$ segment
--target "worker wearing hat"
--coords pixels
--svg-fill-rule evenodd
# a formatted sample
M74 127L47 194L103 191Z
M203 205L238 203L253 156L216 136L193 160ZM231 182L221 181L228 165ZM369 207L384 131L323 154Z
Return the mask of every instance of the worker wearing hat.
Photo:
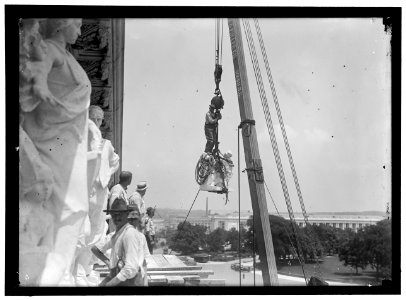
M135 286L140 285L141 280L142 266L143 261L139 262L138 253L138 247L139 233L132 225L128 223L128 217L132 208L127 205L126 200L120 197L115 199L113 203L109 209L103 210L107 213L110 213L116 228L115 232L111 238L100 250L103 253L111 248L111 252L109 265L110 271L109 275L104 279L100 286ZM97 257L97 251L91 250Z
M153 247L155 243L155 227L153 223L152 218L154 217L155 209L152 207L148 207L147 210L147 216L145 219L145 235L149 250L149 251L152 255L153 251Z
M147 266L146 259L150 254L146 238L142 232L141 220L141 216L138 210L132 210L128 215L127 220L128 218L128 223L132 225L133 227L137 229L137 246L138 244L137 251L137 261L141 263L142 261L141 270L141 277L137 281L137 285L148 286L147 270ZM128 206L131 207L133 206Z
M213 148L215 145L215 141L217 140L216 135L216 129L218 125L218 119L219 121L222 117L221 113L220 113L219 109L222 108L221 103L218 102L220 101L213 101L215 97L214 97L211 102L209 106L209 110L206 114L205 119L205 123L204 128L206 139L207 140L205 148L205 152L209 154L212 154ZM218 110L217 112L215 111Z
M146 211L145 202L144 198L147 190L147 182L145 181L140 181L137 185L136 189L133 193L128 199L129 205L134 206L136 210L138 210L141 216L141 218L144 218Z

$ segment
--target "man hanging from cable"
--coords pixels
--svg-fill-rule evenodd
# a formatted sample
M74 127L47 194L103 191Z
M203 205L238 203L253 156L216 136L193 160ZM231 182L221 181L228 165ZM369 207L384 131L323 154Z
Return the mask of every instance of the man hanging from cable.
M205 135L207 140L205 149L205 153L212 155L218 158L218 122L222 117L220 111L224 106L224 101L221 94L220 90L219 85L221 81L222 69L221 61L222 55L222 32L220 36L220 19L216 19L215 38L215 62L214 79L216 87L214 92L215 96L211 100L211 102L209 106L209 110L206 114L205 119L205 127L204 125ZM222 30L222 24L221 27Z
M228 186L229 176L226 182L226 175L229 173L226 167L228 159L226 159L221 153L218 146L219 145L218 138L218 122L222 117L220 110L224 105L224 101L218 88L218 81L216 81L216 90L218 94L212 98L205 120L205 134L207 142L206 143L205 151L200 158L196 170L196 180L200 186L200 189L205 191L221 193L226 193L228 202Z
M204 129L207 142L205 148L205 153L212 155L217 155L213 151L213 147L216 146L215 149L216 151L218 148L218 138L217 134L218 128L218 122L222 117L220 110L224 106L224 101L221 96L216 96L212 98L211 103L209 106L209 111L206 113Z
M218 146L218 121L223 118L220 111L224 106L224 102L219 85L221 81L222 69L221 61L222 51L222 26L220 19L216 19L215 38L215 66L214 75L215 89L214 93L215 95L211 100L208 111L205 116L205 123L204 127L206 142L204 153L200 157L195 170L195 177L196 181L200 186L200 190L219 193L226 193L226 203L228 200L228 183L232 173L231 170L233 165L231 159L231 151L228 153L230 157L226 158L221 153Z

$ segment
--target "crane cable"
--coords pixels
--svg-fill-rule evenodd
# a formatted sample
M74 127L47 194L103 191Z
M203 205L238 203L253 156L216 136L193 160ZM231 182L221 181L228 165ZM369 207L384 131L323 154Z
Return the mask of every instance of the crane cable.
M237 169L238 177L238 202L239 218L239 222L238 229L239 227L238 236L239 264L240 265L239 272L239 276L240 288L241 286L241 230L240 211L241 213L240 206L240 158L240 125L237 129L237 147L238 151L237 156L238 161L237 165L238 171Z
M295 185L301 208L302 212L306 225L307 225L315 245L316 243L315 235L310 224L308 220L308 215L306 211L296 171L287 136L277 95L267 56L258 19L254 18L254 22L260 46L262 55L266 70L275 105L282 134L290 165L292 174L294 179ZM314 245L311 250L316 259L317 267L318 272L320 273L320 268L316 251Z
M188 212L186 217L183 222L179 230L180 232L183 229L184 225L185 224L188 217L197 198L200 191L200 188L199 188L194 200ZM168 255L171 254L172 250L171 248L171 250Z
M257 19L254 19L255 25L261 48L261 50L267 73L274 100L275 105L283 137L291 168L300 203L302 211L306 224L308 224L308 216L305 208L303 199L299 183L294 164L289 144L281 112L273 80L268 61L265 48L262 37L258 21Z
M267 100L263 84L260 70L255 50L255 46L252 37L250 26L247 20L243 18L243 24L252 63L259 92L268 130L270 137L273 150L283 191L285 200L288 210L294 237L297 245L297 249L300 257L303 258L303 254L295 224L296 224L288 190L285 177L281 160L277 143ZM306 274L304 268L303 269L304 277L307 283Z
M215 19L215 41L214 45L215 55L215 62L214 79L216 86L214 94L218 95L222 95L221 94L219 86L221 80L222 70L222 64L223 32L223 21L219 19Z
M240 197L240 169L241 171L240 164L240 129L242 128L241 124L240 124L237 129L237 146L238 152L237 150L238 166L238 199L239 221L239 237L239 267L239 271L240 287L241 285L241 265L242 267L241 260L241 224L240 217L241 213L240 202L241 204ZM255 273L256 269L255 262L255 234L254 217L254 213L253 215L253 227L252 225L253 231L252 239L253 241L253 265L254 277L253 276L254 283L254 287L255 285Z
M241 212L240 205L240 167L240 134L239 130L243 127L238 126L237 131L237 150L238 148L237 154L238 164L237 162L238 168L238 196L239 218L239 231L238 235L239 255L239 261L240 267L241 265L241 237L240 232L241 234L240 227L241 222L240 219L240 210ZM291 234L285 224L282 224L287 236L295 257L296 257L303 268L304 263L303 263L296 250L291 237ZM253 259L254 281L254 287L255 285L255 273L256 269L255 258L255 240L254 223L253 225L253 253L254 261ZM279 212L275 202L265 181L264 182L265 186L272 202L279 217L283 218ZM240 282L241 287L241 267L240 268L239 272ZM254 215L253 217L253 224L254 222Z
M222 20L218 19L215 19L215 65L219 64L220 66L222 63L222 54L223 36L223 24ZM221 29L221 33L220 31Z
M290 243L295 256L298 260L302 267L302 269L304 264L301 260L301 259L298 254L293 243L292 238L291 240L291 235L287 227L282 223L284 229L288 237L289 243ZM283 218L279 212L273 198L265 181L264 182L265 186L267 190L272 202L279 217Z

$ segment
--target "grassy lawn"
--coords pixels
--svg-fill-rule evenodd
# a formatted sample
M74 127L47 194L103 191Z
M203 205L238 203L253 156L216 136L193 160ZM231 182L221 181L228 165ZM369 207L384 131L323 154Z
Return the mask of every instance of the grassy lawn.
M345 282L349 283L366 285L368 284L377 285L375 274L374 270L369 267L363 270L361 269L358 270L358 275L355 275L355 270L348 266L346 268L339 260L337 256L327 256L322 263L319 263L319 271L317 271L317 264L305 264L306 279L308 279L312 276L320 276L323 280L332 281ZM281 266L278 266L278 273L286 275L303 277L303 272L300 264L296 265L290 266L285 265Z

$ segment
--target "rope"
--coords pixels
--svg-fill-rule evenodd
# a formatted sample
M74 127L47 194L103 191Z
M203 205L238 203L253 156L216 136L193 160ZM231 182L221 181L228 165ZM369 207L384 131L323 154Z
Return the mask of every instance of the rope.
M187 219L196 200L198 195L200 191L200 187L199 187L198 191L192 204L185 219L182 224L180 229L178 230L180 231L182 230ZM171 248L171 250L168 255L171 254L172 250Z
M299 238L296 229L294 225L296 223L295 220L288 190L285 177L281 160L273 126L265 91L262 80L261 73L256 54L255 47L252 37L250 26L247 20L243 19L243 23L245 34L247 41L251 59L254 70L256 80L260 95L262 105L272 146L275 158L282 187L289 214L294 235L300 257L303 257L302 249L301 248ZM305 281L306 279L306 274L304 273Z
M275 105L282 133L290 164L291 168L301 207L303 215L307 225L308 223L308 217L307 213L305 209L304 203L301 191L292 156L284 124L276 92L266 53L265 47L263 41L262 36L259 25L258 20L254 18L255 25L261 48L261 50L267 73L274 100Z
M256 273L256 269L255 266L256 262L255 245L255 217L253 212L253 260L254 276L254 287L256 286L255 281L256 274L254 273Z
M223 21L222 19L220 24L220 19L215 19L215 65L217 64L221 65L222 63L222 54L223 36ZM220 26L221 28L221 35L220 32Z
M220 51L220 55L219 64L222 65L222 58L223 42L223 18L221 21L221 40Z
M290 148L283 120L281 111L278 100L274 83L269 65L265 47L263 40L261 31L260 26L258 20L254 17L254 21L263 59L266 68L268 79L272 93L276 110L277 112L278 118L284 141L285 146L289 160L290 165L296 188L302 212L305 222L309 229L313 240L315 235L314 234L311 226L308 220L308 215L306 211L299 183ZM319 271L319 266L317 254L313 246L312 251L316 259L317 265Z
M238 235L239 241L239 261L240 267L241 265L241 231L240 212L240 134L239 129L241 128L240 125L237 129L237 137L238 145L237 147L238 151L237 155L238 157L238 197L239 217L239 231ZM240 268L239 273L240 286L241 288L241 266Z
M215 31L214 42L215 60L215 66L218 62L218 56L217 51L218 37L217 32L218 28L217 30L218 24L218 19L215 19Z
M239 211L239 225L240 223L240 136L239 131L243 126L245 124L255 125L255 120L246 119L246 120L241 121L241 122L237 129L238 141L238 191ZM255 276L256 268L255 263L256 259L255 256L255 234L254 217L254 213L253 216L253 260L254 280L254 287L255 285ZM241 256L240 247L239 250L239 263L240 269L239 267L240 279L240 287L241 285ZM239 231L239 248L240 246L240 230ZM239 227L240 228L240 224Z
M291 236L287 227L282 223L283 226L285 231L288 236L289 243L290 243L294 252L294 254L297 258L299 262L301 265L303 273L304 273L304 264L298 254L292 241ZM278 216L282 218L282 217L279 212L273 198L265 181L264 180L265 186L271 199L273 203Z

